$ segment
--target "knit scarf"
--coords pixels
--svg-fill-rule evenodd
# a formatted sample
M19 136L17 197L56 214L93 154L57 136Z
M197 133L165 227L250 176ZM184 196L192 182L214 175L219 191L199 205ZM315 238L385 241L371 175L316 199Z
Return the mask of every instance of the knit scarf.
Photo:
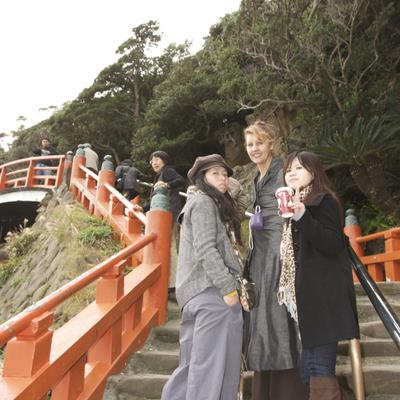
M298 323L297 307L295 293L295 277L296 269L292 233L292 219L290 218L284 223L283 228L282 239L280 247L281 267L281 272L277 297L280 305L284 304L293 319ZM300 200L303 202L306 197L311 191L313 185L310 185L300 190Z

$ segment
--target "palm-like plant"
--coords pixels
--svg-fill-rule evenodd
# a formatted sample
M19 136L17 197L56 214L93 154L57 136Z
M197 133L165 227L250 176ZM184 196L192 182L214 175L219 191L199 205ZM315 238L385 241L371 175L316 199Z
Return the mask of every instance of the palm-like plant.
M322 136L320 142L312 148L321 158L328 169L340 166L348 166L351 175L359 189L374 205L394 218L396 222L400 220L400 208L394 201L388 190L383 165L385 154L398 151L400 147L400 117L396 116L375 116L368 120L359 117L352 126L347 128L342 132L336 132Z

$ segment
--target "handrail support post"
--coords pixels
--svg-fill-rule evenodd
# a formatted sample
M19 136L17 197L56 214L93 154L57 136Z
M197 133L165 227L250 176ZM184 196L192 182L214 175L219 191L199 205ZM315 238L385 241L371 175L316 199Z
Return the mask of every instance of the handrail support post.
M351 361L352 372L353 384L353 389L355 396L356 400L365 400L365 388L364 377L362 367L362 362L360 340L358 339L350 339L349 342L349 350Z
M3 374L4 377L31 377L44 365L49 361L50 352L53 333L48 329L53 321L53 312L47 312L32 320L29 326L25 330L18 334L16 338L8 342L5 352Z

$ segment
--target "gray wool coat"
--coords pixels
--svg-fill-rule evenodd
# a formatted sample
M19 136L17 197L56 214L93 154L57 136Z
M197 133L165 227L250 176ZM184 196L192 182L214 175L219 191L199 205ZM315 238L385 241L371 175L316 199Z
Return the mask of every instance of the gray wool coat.
M206 289L216 287L223 296L237 289L235 275L240 274L240 266L227 234L225 226L221 220L216 204L208 195L200 192L190 195L178 219L181 225L179 251L176 281L176 295L178 303L181 308L192 298Z
M247 369L253 371L277 370L294 368L299 366L300 354L301 349L298 330L296 325L287 312L285 306L278 304L277 295L281 270L280 251L280 244L282 236L283 218L278 215L277 202L274 195L277 188L284 186L282 169L283 163L281 159L274 158L266 175L259 181L259 175L254 179L253 194L254 205L259 205L262 211L264 226L263 230L257 231L252 230L254 245L250 267L250 276L255 283L260 296L258 306L252 309L250 313L245 313L245 328L244 351Z

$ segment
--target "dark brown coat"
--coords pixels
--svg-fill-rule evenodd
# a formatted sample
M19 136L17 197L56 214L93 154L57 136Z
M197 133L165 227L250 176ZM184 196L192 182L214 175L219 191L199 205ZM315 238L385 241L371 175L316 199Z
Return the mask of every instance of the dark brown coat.
M306 206L306 212L299 221L293 221L292 226L294 247L296 262L296 298L298 310L299 326L303 347L312 347L352 338L359 337L359 332L354 287L351 272L351 266L346 247L346 241L343 233L339 208L335 199L329 194L324 194L316 198Z

